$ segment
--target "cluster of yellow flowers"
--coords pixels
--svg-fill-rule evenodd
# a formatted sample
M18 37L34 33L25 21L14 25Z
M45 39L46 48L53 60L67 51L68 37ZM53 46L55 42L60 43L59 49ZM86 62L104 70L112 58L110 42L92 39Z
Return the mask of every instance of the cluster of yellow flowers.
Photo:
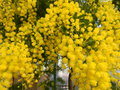
M37 19L36 4L37 0L0 0L0 90L6 90L10 87L13 82L13 78L24 81L26 87L31 87L34 82L37 82L41 75L45 63L45 69L48 70L48 69L53 70L53 63L57 62L59 56L62 56L62 68L69 68L69 71L72 75L71 79L72 79L75 85L79 86L80 90L111 90L111 81L115 82L119 84L120 73L117 72L117 70L120 70L120 18L120 12L115 9L111 1L104 2L100 1L97 3L92 0L88 0L82 3L89 3L87 9L90 11L86 11L86 8L82 8L78 3L71 0L57 0L46 9L47 13L45 17L41 17L38 21Z
M50 60L53 52L62 56L63 60L63 66L64 68L69 67L72 77L71 79L73 80L74 84L79 86L80 90L110 90L111 88L111 81L115 81L113 82L119 81L115 78L116 76L119 77L119 73L117 73L117 70L120 70L120 51L119 53L120 47L120 17L120 13L115 8L114 10L114 5L110 2L101 2L95 5L95 7L92 7L91 11L96 10L97 11L91 12L86 12L80 8L78 3L74 3L73 1L65 0L59 0L52 4L51 4L49 9L47 9L47 13L45 17L46 18L41 18L37 23L37 28L38 26L40 32L43 33L45 40L44 40L47 44L47 48L50 52L47 53L51 56ZM113 75L115 76L114 78Z
M20 80L24 79L28 84L32 84L33 83L34 73L33 74L34 70L35 66L34 67L31 63L32 59L30 56L30 52L29 54L27 45L24 45L24 43L19 44L21 43L15 44L17 43L12 43L10 44L6 42L6 43L1 44L0 47L0 89L3 90L7 90L7 88L9 88L13 82L13 78L21 78L18 80Z
M42 70L44 58L43 59L42 55L44 52L42 46L44 43L42 35L40 34L35 25L36 21L36 0L0 0L0 89L3 90L8 88L11 87L11 86L13 82L13 78L15 78L15 82L17 80L24 83L22 84L26 86L24 87L31 87L33 83L39 81L35 79L39 79L42 73Z

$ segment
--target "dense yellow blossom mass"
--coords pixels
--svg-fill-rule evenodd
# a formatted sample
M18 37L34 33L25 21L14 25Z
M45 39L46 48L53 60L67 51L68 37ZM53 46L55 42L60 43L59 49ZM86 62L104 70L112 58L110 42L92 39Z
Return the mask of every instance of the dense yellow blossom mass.
M80 8L78 3L74 3L73 1L69 2L68 0L59 0L52 4L51 4L49 9L47 9L47 13L45 17L46 18L41 18L38 22L39 31L43 33L47 38L46 43L50 42L47 47L51 47L53 45L53 48L49 48L53 50L53 49L62 56L63 60L63 68L67 67L71 70L72 76L71 80L72 79L75 84L75 85L79 86L80 90L110 90L111 88L111 81L115 79L114 77L109 74L111 73L116 76L119 77L119 73L116 72L116 70L119 70L120 61L119 56L120 58L120 46L119 48L120 42L119 40L120 38L119 34L120 30L120 24L119 26L120 20L120 14L115 8L114 10L114 5L110 2L99 2L101 3L95 5L95 7L92 7L90 11L88 12ZM91 11L96 10L95 13Z
M0 85L2 85L1 88L2 86L7 88L11 86L13 77L17 78L20 77L26 80L28 84L29 83L33 83L34 74L33 73L35 67L31 64L32 58L30 56L30 52L29 54L28 49L26 45L24 45L24 43L19 44L11 43L10 44L6 42L6 43L1 44L0 47L0 73L1 71L0 76Z
M26 88L31 87L34 82L35 84L36 79L39 79L41 74L42 74L42 67L43 67L42 63L44 60L43 56L42 58L42 53L44 53L44 51L42 47L43 43L44 43L42 35L37 31L35 27L36 15L36 0L4 0L6 1L1 0L0 3L0 90L5 90L1 88L3 88L7 89L7 88L11 87L12 83L16 83L13 80L13 78L23 83L23 84ZM34 76L39 73L39 77Z
M0 90L7 90L7 88L11 87L14 78L18 79L18 81L23 82L26 88L31 87L33 83L38 80L43 73L43 66L47 70L53 70L53 64L57 62L60 55L62 58L62 68L69 68L69 71L72 75L71 79L77 87L78 85L80 90L111 90L111 82L115 82L119 84L120 74L116 71L120 69L120 13L115 7L110 0L106 1L106 2L98 0L98 4L93 0L87 0L87 7L83 8L82 4L80 4L71 0L54 0L55 2L51 4L46 10L45 17L37 18L37 0L0 0Z

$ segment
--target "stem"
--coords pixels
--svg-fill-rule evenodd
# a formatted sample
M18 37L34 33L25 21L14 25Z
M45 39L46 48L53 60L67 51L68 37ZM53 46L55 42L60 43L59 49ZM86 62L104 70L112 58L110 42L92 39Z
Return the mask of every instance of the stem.
M72 85L71 74L70 72L69 74L69 78L68 82L69 86L69 90L73 90Z
M54 90L56 90L56 62L54 65Z
M12 90L15 90L14 86L14 82L15 80L13 75L13 81L12 86Z

